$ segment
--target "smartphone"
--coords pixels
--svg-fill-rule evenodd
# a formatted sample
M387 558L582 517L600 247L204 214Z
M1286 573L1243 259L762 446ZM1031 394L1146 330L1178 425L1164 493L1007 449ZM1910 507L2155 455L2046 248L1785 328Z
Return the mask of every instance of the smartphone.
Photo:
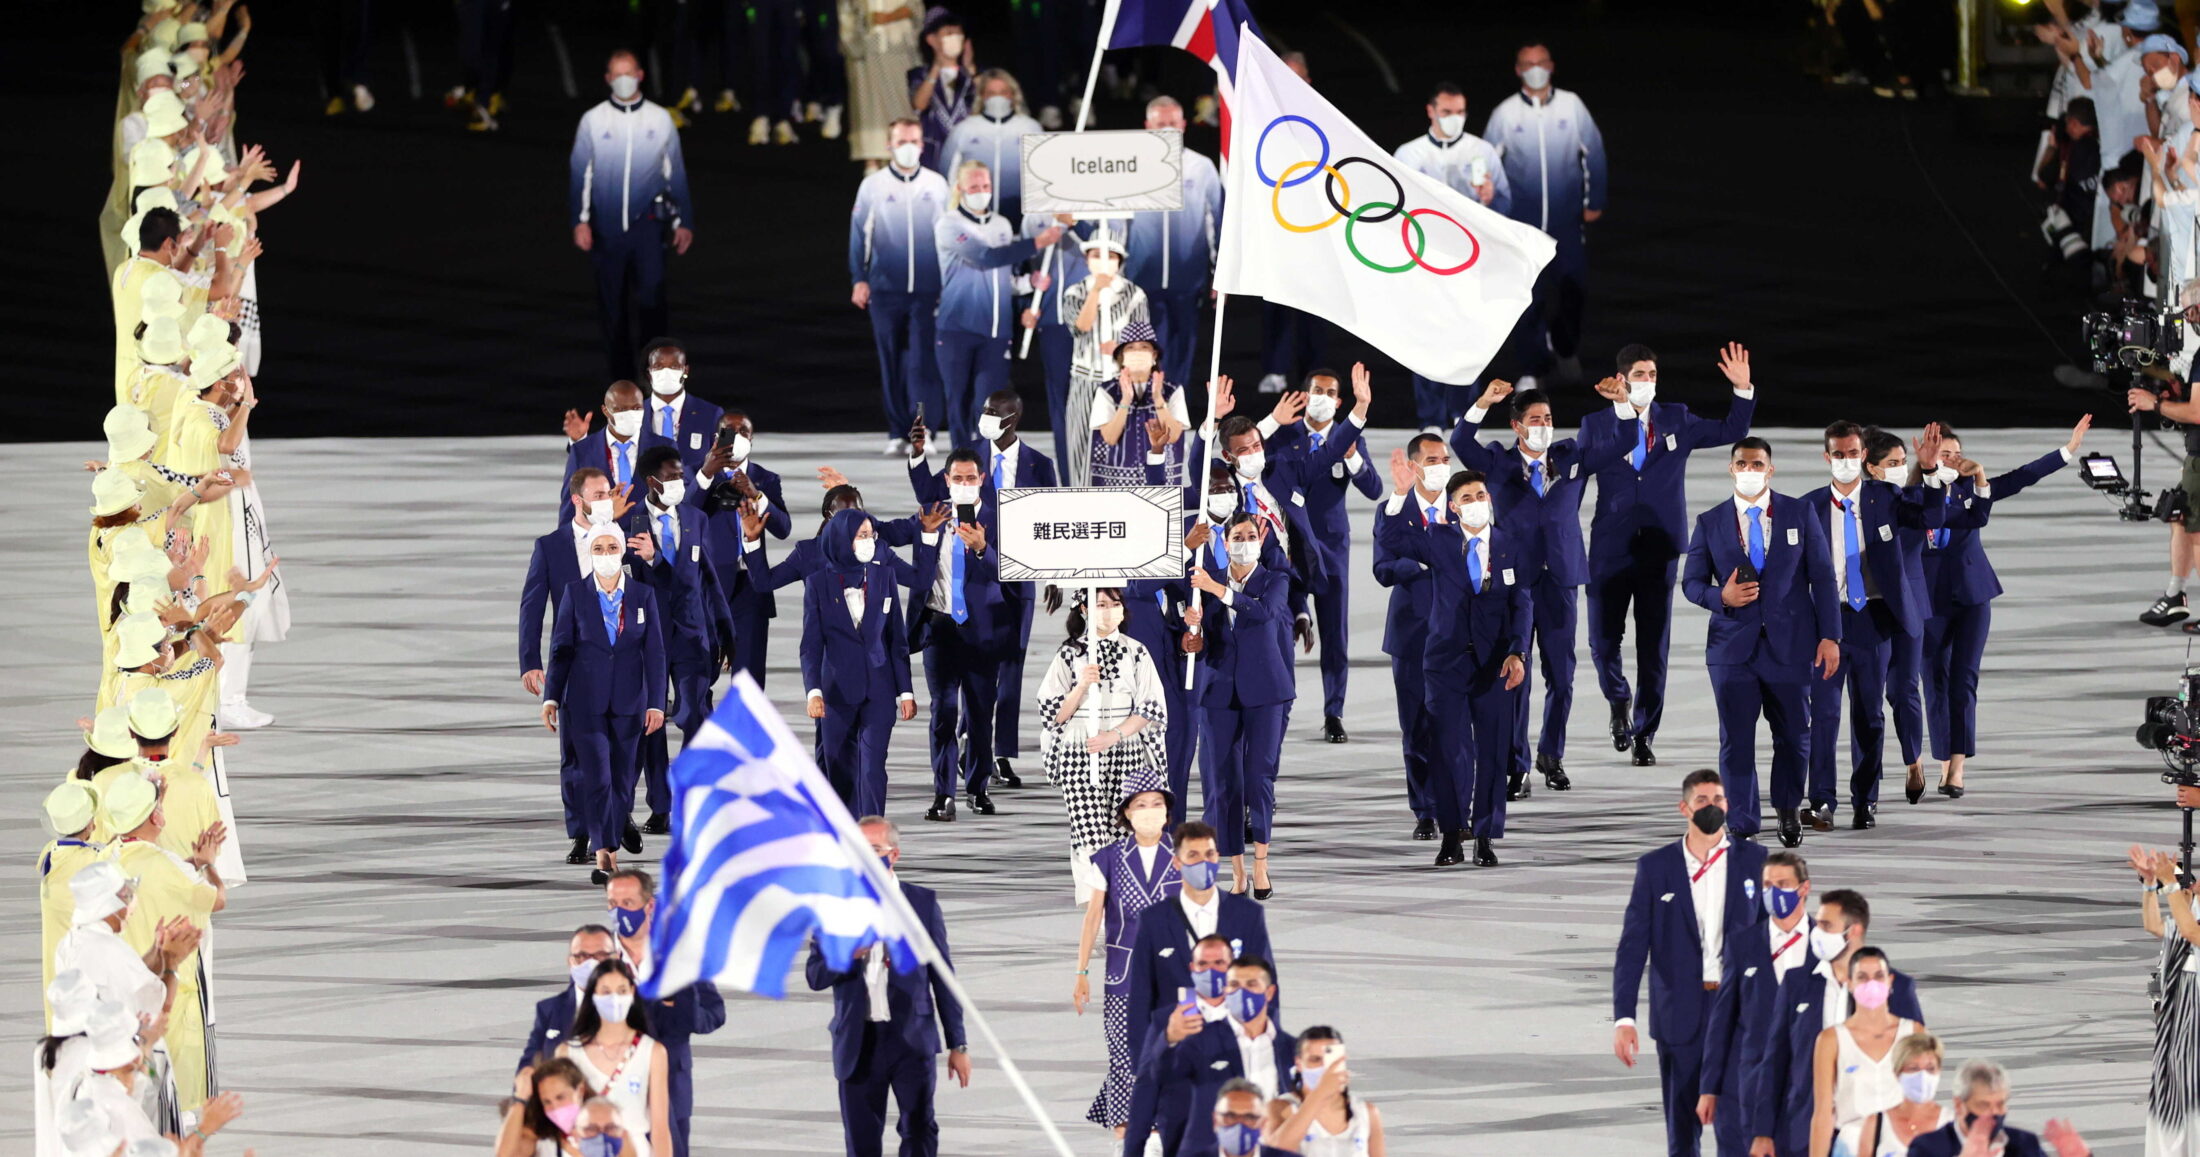
M738 429L734 427L722 427L717 430L713 444L718 447L728 446L739 434Z
M975 504L958 504L955 508L957 521L964 525L974 525L976 521Z
M1180 986L1177 990L1177 1002L1176 1007L1180 1014L1193 1010L1196 1006L1190 988Z
M1331 1066L1346 1059L1346 1048L1342 1042L1332 1042L1325 1046L1324 1053L1324 1066Z
M1759 571L1745 555L1740 561L1737 571L1737 581L1741 583L1757 583L1762 580Z
M918 427L925 427L925 416L923 403L919 402L916 409L914 425Z

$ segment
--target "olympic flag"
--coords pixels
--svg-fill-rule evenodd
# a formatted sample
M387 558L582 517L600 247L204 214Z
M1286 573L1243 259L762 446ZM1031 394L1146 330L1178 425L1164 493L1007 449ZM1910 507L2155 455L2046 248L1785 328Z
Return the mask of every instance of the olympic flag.
M1499 349L1530 300L1538 273L1554 256L1555 241L1532 226L1516 222L1402 165L1288 69L1257 36L1239 37L1234 131L1215 284L1224 293L1254 295L1316 314L1355 333L1419 375L1445 383L1472 384Z

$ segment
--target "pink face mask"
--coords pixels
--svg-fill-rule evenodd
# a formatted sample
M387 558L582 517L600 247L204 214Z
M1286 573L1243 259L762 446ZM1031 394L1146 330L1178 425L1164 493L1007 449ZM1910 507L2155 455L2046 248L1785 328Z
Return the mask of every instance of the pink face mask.
M572 1103L546 1110L546 1115L561 1132L569 1134L573 1131L581 1111L581 1106L577 1103Z
M1870 1008L1879 1008L1887 1005L1891 992L1891 984L1885 980L1860 981L1852 987L1852 995L1859 1006Z

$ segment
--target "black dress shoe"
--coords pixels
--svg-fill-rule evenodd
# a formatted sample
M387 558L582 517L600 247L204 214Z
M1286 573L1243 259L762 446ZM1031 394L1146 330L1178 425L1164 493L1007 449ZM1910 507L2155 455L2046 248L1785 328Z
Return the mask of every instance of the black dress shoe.
M621 840L621 846L628 854L640 854L643 849L642 833L629 818L625 823Z
M1536 770L1544 777L1547 789L1554 791L1565 791L1570 789L1570 780L1563 768L1561 760L1557 757L1539 753L1536 759Z
M1251 895L1255 900L1264 902L1270 899L1273 894L1273 888L1260 888L1256 887L1251 890Z
M1952 799L1959 799L1963 797L1965 793L1965 787L1958 785L1948 785L1941 788L1942 793Z
M1820 803L1808 808L1804 814L1809 825L1814 831L1827 832L1834 829L1834 805L1826 803Z
M1616 751L1628 751L1632 740L1631 729L1631 700L1624 699L1611 702L1610 729Z
M1475 841L1474 862L1477 867L1490 867L1497 866L1499 862L1495 854L1489 839L1484 837L1478 837Z
M982 791L973 791L970 795L969 806L974 813L984 815L995 815L997 809L987 793Z
M1792 810L1782 810L1778 812L1777 823L1779 840L1784 847L1792 848L1800 846L1802 839L1802 832L1798 813Z
M1527 772L1517 772L1509 773L1505 797L1507 801L1518 801L1528 798L1532 790L1528 781Z
M659 835L666 835L670 832L669 819L665 813L659 812L652 812L641 828L642 834Z
M1871 808L1867 807L1854 809L1851 821L1851 827L1855 830L1863 830L1870 829L1876 826L1876 818Z
M1425 818L1417 820L1411 837L1416 840L1433 840L1438 838L1438 834L1435 821L1432 819Z
M609 880L609 873L599 868L591 870L590 877L592 885L601 886L606 885Z
M1322 737L1326 742L1339 744L1347 742L1347 735L1340 719L1333 715L1325 715L1323 724Z
M565 862L569 865L579 866L590 863L592 858L589 853L587 836L575 838Z
M1647 767L1656 766L1658 761L1651 747L1648 739L1643 737L1635 737L1632 742L1632 765L1638 767Z
M1014 771L1008 758L1001 757L996 759L996 768L993 778L995 787L1009 789L1023 788L1024 782Z
M954 797L947 795L936 796L934 805L925 812L924 819L928 821L945 822L954 822L956 818L956 810Z
M1464 863L1466 858L1459 832L1446 833L1435 861L1435 865L1441 867Z

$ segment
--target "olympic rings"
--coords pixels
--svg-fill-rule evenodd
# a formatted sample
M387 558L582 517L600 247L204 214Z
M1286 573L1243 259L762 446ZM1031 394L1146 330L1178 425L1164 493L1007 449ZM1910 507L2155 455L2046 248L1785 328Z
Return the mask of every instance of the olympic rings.
M1359 250L1353 238L1352 226L1358 224L1371 211L1378 208L1388 210L1384 218L1368 218L1372 220L1387 220L1389 216L1398 214L1400 206L1395 203L1370 201L1352 214L1346 225L1345 238L1349 251L1364 265L1378 272L1396 274L1408 272L1421 260L1413 246L1407 246L1409 260L1396 266L1385 266L1372 261ZM1409 213L1400 227L1402 237L1408 229L1421 234L1420 249L1425 253L1426 237L1422 225Z
M1404 197L1404 189L1398 178L1376 162L1367 158L1354 156L1340 159L1330 171L1334 173L1349 164L1361 162L1392 181L1394 188L1394 198L1388 203L1389 209L1380 216L1366 218L1366 223L1374 224L1386 221L1398 215L1401 210ZM1325 181L1324 191L1331 205L1342 215L1352 212L1329 187L1329 182ZM1348 186L1345 190L1345 198L1349 200L1350 195Z
M1439 269L1427 264L1421 257L1426 251L1425 241L1420 251L1416 253L1410 247L1408 253L1414 253L1413 261L1422 268L1440 276L1450 276L1464 271L1476 263L1480 255L1479 239L1459 221L1433 208L1423 208L1409 211L1406 219L1418 228L1417 218L1423 214L1436 216L1458 227L1467 237L1473 247L1470 257L1464 262L1454 267ZM1404 241L1406 229L1401 226L1401 241Z
M1312 179L1312 172L1295 180L1281 180L1269 178L1260 162L1260 154L1270 133L1286 122L1297 122L1306 126L1321 140L1321 155L1319 160L1311 164L1317 170L1327 165L1329 159L1330 147L1325 133L1311 120L1295 114L1284 114L1272 120L1264 129L1255 150L1256 174L1262 182L1273 187L1287 187ZM1293 170L1286 170L1285 177Z
M1295 233L1310 233L1319 231L1328 227L1345 215L1340 211L1314 225L1306 226L1293 224L1282 217L1280 210L1280 191L1294 182L1287 179L1301 168L1312 170L1318 168L1326 171L1344 188L1346 199L1350 197L1349 186L1334 167L1312 161L1298 161L1283 171L1283 179L1276 183L1271 196L1271 209L1276 221L1282 227ZM1311 179L1310 172L1299 181Z

